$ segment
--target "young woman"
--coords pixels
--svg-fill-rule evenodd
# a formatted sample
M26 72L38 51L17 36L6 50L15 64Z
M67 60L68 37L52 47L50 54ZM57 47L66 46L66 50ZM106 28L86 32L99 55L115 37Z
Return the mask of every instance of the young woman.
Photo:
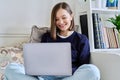
M70 7L67 3L63 2L56 4L53 9L51 15L51 31L46 33L42 36L42 38L41 42L69 42L71 43L72 59L72 71L73 75L68 77L62 76L40 76L36 77L25 75L24 68L22 65L13 63L14 64L10 64L6 69L5 74L5 79L3 80L100 80L100 74L99 69L95 66L91 64L89 64L90 60L90 53L89 42L86 36L76 32L75 30L74 32L74 18L73 13L70 8Z

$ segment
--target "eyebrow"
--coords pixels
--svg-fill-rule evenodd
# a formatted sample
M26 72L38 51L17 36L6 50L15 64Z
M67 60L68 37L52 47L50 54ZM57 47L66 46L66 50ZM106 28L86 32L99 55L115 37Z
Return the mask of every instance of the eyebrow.
M66 15L62 15L61 17L66 17ZM58 18L57 16L56 18Z

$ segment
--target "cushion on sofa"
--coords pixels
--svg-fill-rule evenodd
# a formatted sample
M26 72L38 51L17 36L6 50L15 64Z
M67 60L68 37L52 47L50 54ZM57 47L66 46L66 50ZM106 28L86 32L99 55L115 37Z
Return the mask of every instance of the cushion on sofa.
M30 37L30 41L28 42L32 43L36 43L41 41L41 38L43 34L50 30L48 27L42 27L40 28L34 25L32 28Z

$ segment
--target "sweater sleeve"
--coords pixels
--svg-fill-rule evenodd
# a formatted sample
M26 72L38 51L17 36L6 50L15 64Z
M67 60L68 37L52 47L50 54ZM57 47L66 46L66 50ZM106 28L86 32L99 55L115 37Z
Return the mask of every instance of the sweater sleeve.
M86 36L84 35L79 36L80 38L79 51L80 52L79 55L79 65L85 64L89 64L90 60L90 49L89 42Z

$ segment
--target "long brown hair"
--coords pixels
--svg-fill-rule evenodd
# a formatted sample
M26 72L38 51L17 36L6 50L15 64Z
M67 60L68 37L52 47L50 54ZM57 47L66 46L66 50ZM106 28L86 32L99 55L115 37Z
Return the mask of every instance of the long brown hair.
M56 39L56 33L60 31L59 30L56 26L55 23L56 19L56 15L57 11L61 8L66 10L71 16L73 12L72 11L70 7L67 3L63 2L59 2L61 3L56 4L53 8L51 15L51 36L55 41ZM74 17L71 22L71 26L69 28L70 31L74 29Z

